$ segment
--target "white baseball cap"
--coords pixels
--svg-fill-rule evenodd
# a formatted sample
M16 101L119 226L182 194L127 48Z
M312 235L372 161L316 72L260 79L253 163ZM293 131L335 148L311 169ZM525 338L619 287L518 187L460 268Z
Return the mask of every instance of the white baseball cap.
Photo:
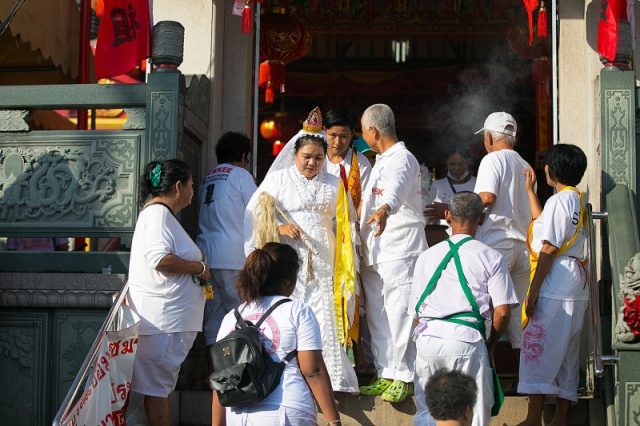
M494 112L489 115L485 120L483 128L475 132L474 134L478 134L485 131L493 131L505 134L511 136L515 136L517 131L517 124L515 120L511 114L504 112ZM511 128L507 129L508 126L511 126Z

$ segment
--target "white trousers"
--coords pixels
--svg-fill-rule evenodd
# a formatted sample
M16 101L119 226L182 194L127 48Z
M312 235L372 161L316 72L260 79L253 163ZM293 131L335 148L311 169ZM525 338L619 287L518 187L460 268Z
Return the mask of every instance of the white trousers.
M220 269L211 269L212 280L214 292L214 296L213 300L207 300L205 304L203 323L203 332L206 346L211 345L215 343L220 326L225 315L232 310L239 306L239 301L235 285L237 279L241 271L240 270Z
M297 409L278 406L263 406L242 408L235 410L226 408L226 426L317 426L316 417Z
M431 416L426 403L426 394L425 390L428 379L439 369L443 368L460 371L469 375L475 379L478 389L477 400L473 410L472 426L484 426L489 425L491 410L494 400L492 371L486 346L484 341L469 343L456 340L446 339L431 336L419 335L416 341L417 353L415 368L415 378L414 383L415 393L416 415L414 419L414 426L435 426L436 422Z
M411 257L402 260L387 262L376 265L361 267L361 275L366 304L367 322L371 337L371 348L378 377L406 382L413 382L413 377L415 354L415 344L411 338L413 323L413 317L407 314L414 268L417 257Z
M524 331L524 339L520 357L519 381L518 392L524 394L534 394L553 395L573 402L577 402L577 390L579 378L579 365L580 339L584 316L588 305L588 301L557 300L539 297L535 315L529 322Z
M511 314L507 332L512 348L519 349L522 345L523 334L521 323L521 305L524 301L529 284L530 270L530 266L529 255L524 242L513 240L506 240L497 243L491 246L502 254L509 270L510 276L513 282L517 297L520 305L516 306L511 309Z

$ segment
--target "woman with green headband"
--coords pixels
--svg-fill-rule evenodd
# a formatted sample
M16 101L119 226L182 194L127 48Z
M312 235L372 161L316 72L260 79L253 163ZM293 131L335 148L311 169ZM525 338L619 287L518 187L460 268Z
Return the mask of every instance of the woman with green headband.
M132 241L129 271L129 285L128 304L140 315L139 341L133 369L132 390L143 395L145 411L151 425L166 425L170 424L169 395L175 387L180 367L192 346L197 334L202 328L205 297L201 283L210 279L210 272L200 250L181 225L176 216L181 210L190 205L194 192L191 172L185 162L174 160L153 161L146 165L140 180L140 204L143 208L138 217Z

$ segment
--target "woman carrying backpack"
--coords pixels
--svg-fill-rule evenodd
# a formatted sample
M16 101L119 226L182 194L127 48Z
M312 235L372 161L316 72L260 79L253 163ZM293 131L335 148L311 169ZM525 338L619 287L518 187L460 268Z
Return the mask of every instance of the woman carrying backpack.
M341 425L330 381L322 356L322 342L319 325L311 309L301 301L288 301L277 306L263 321L259 327L264 349L276 363L282 361L292 352L297 351L297 356L292 358L285 366L278 386L265 398L254 404L225 409L220 403L217 391L213 391L212 414L212 425L258 426L315 426L317 414L316 401L329 425ZM300 260L295 250L287 244L268 243L261 249L257 249L249 255L237 282L238 296L243 303L237 308L245 322L255 323L275 304L291 295L295 287ZM236 318L233 310L224 317L217 338L219 342L236 328Z

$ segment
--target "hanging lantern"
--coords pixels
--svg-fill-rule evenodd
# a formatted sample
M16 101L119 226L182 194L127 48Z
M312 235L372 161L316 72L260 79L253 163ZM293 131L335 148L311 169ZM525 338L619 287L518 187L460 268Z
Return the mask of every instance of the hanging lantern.
M274 117L267 118L262 121L259 127L260 134L262 138L268 141L281 140L288 140L295 135L299 127L299 123L286 112L277 112Z
M273 118L269 118L262 121L259 128L260 134L264 139L268 141L272 141L281 137L279 130L276 124L276 122Z
M274 156L274 157L278 155L284 147L285 144L280 140L275 140L272 145L272 156Z
M548 33L547 18L547 12L543 1L541 1L540 6L538 13L537 24L537 34L538 38L542 39L547 37Z
M275 98L275 92L278 88L282 94L285 90L285 82L286 70L285 65L301 58L311 49L311 36L301 20L291 15L287 15L284 8L276 8L273 12L264 14L261 18L261 30L259 82L259 86L265 90L265 103L272 103Z

